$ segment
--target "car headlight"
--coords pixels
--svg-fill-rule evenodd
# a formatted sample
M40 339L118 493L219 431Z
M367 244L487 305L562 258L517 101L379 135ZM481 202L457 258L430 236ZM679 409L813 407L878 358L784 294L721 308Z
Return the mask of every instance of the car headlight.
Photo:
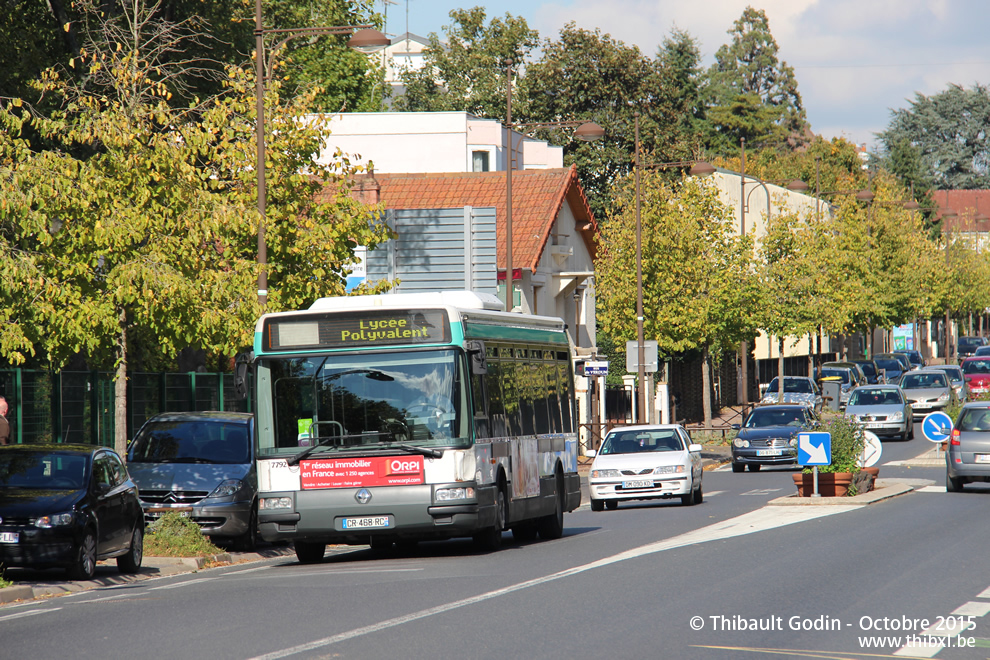
M233 495L243 488L245 484L242 480L234 479L227 479L217 486L217 487L208 497L216 498L221 497L228 497Z
M597 470L592 470L591 475L592 478L617 478L621 476L619 471L614 469L601 469Z
M441 488L436 490L435 495L436 501L448 501L470 499L475 498L475 492L474 488L468 487L454 487L452 488Z
M288 497L273 497L269 498L259 498L259 510L292 509L292 499Z
M739 448L748 448L750 445L750 441L743 439L737 437L733 441L733 445Z
M797 447L798 445L798 438L796 437L791 437L789 441L789 445L792 447Z
M685 473L685 465L667 465L655 468L654 474L666 474Z
M40 517L35 520L35 526L39 528L48 529L59 526L71 525L74 519L74 514L71 512L66 512L48 516L44 516Z
M950 396L948 391L946 391L938 397L938 401L940 402L944 402L949 400Z
M903 411L898 411L888 415L888 421L893 422L899 422L903 421Z

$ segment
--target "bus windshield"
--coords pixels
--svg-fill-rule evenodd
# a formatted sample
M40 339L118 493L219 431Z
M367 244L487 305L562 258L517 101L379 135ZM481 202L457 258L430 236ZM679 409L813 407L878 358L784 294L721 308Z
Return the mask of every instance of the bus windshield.
M423 351L340 354L285 358L266 358L259 361L258 376L259 411L266 406L271 412L272 425L258 430L258 456L289 455L319 444L314 454L344 450L381 450L401 444L429 447L465 447L471 444L463 360L459 351L444 349Z

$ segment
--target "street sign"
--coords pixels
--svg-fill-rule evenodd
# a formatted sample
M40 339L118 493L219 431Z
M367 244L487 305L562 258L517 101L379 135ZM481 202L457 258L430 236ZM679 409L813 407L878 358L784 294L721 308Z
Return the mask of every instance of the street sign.
M931 442L938 443L948 440L953 428L953 423L950 416L943 412L939 411L928 414L922 421L922 432L925 438Z
M586 361L584 367L584 376L607 376L609 363L608 361Z
M879 460L882 453L882 445L878 436L874 433L870 431L864 431L865 439L864 449L857 460L858 467L873 467Z
M798 463L803 466L829 465L831 461L831 435L827 432L798 433Z
M651 373L658 371L658 342L655 340L644 340L644 372ZM638 341L626 341L626 371L630 373L638 373Z

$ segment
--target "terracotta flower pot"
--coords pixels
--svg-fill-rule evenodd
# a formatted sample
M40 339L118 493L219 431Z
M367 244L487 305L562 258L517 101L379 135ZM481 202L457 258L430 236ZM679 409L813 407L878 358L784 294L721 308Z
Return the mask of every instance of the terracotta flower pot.
M818 494L824 497L840 497L845 496L849 487L853 480L853 473L818 473ZM814 474L795 473L791 475L798 489L799 497L810 497L814 490Z

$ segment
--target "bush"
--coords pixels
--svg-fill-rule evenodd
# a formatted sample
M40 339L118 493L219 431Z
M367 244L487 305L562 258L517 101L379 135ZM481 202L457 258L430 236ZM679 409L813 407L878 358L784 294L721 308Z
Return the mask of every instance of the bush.
M819 473L842 473L847 472L854 473L861 470L857 463L865 447L865 436L862 429L858 423L847 417L827 410L822 416L822 421L815 432L828 432L831 436L831 464L823 466L818 466ZM810 473L812 469L806 468L803 472Z
M8 587L14 584L12 581L6 579L4 575L4 570L2 565L0 565L0 588Z
M148 526L144 544L144 554L148 556L181 557L191 557L220 554L222 551L203 535L199 527L196 523L176 512L168 512Z

